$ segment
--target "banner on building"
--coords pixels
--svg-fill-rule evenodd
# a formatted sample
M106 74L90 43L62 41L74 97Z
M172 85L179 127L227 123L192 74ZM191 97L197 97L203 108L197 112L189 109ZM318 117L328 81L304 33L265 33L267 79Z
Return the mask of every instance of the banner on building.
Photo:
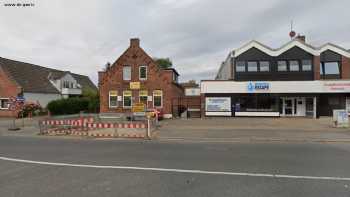
M206 111L219 112L230 112L231 110L231 98L229 97L207 97L206 100L205 105L206 103Z

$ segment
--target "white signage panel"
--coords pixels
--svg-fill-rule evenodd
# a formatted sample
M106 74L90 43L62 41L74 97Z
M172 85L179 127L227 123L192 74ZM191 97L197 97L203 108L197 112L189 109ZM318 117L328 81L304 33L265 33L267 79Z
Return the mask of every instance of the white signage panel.
M206 97L206 103L205 101L206 107L205 105L206 111L217 112L231 112L231 98L229 97Z
M256 82L248 81L244 82L228 81L201 81L201 93L350 93L350 80L326 81L318 80L313 81L260 81Z

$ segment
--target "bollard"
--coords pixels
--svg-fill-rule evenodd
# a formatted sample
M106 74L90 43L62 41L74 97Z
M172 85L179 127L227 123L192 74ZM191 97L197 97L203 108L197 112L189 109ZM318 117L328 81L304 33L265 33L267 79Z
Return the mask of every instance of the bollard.
M148 116L147 121L147 135L148 139L152 139L151 138L150 129L151 131L150 124L150 119Z

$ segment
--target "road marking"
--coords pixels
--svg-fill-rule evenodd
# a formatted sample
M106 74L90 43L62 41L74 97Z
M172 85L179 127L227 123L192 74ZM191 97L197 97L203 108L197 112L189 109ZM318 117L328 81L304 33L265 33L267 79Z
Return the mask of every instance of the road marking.
M77 164L69 163L59 163L53 162L37 161L20 159L5 157L0 157L0 160L7 161L17 162L22 163L37 164L42 165L59 166L76 167L87 168L110 169L116 169L137 170L148 171L171 172L183 173L202 174L222 175L237 176L261 177L276 178L297 179L320 180L345 181L350 181L350 178L344 177L331 177L309 176L299 176L295 175L277 174L258 173L236 172L215 171L197 170L176 169L168 168L155 168L147 167L125 166L121 166L99 165Z

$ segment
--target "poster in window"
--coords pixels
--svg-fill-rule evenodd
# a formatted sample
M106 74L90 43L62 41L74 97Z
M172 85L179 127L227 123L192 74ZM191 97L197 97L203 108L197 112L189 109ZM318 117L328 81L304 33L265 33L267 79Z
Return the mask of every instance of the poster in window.
M231 98L229 97L207 97L206 100L206 111L221 112L230 112L231 110Z

